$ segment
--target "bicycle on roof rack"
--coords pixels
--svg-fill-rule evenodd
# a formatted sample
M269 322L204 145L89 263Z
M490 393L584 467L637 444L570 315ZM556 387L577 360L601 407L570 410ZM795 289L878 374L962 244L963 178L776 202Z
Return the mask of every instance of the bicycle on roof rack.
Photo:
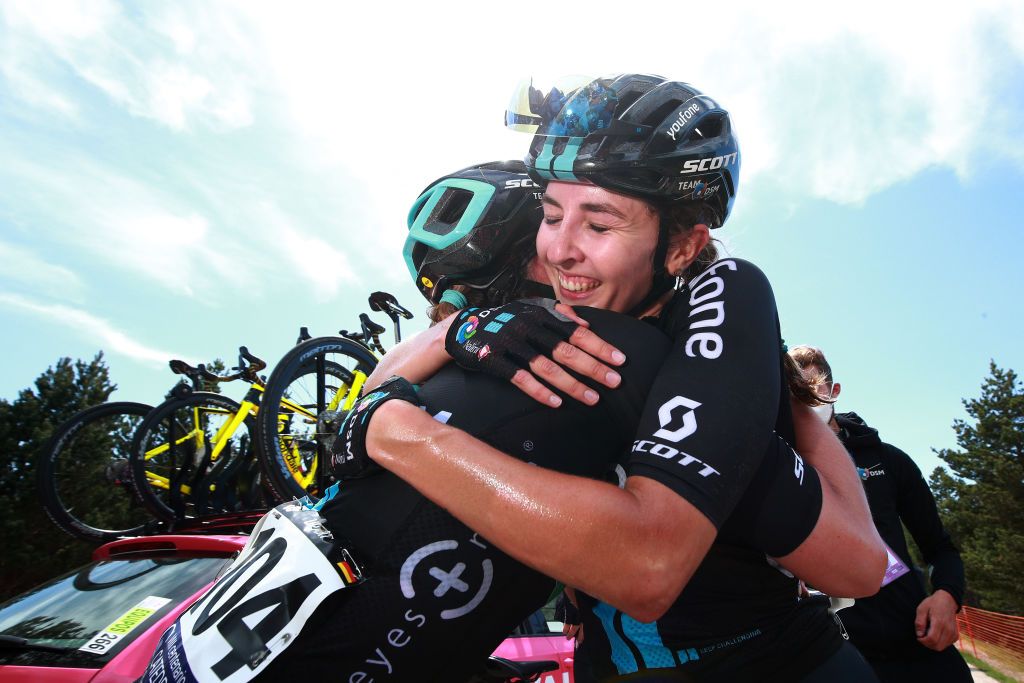
M215 392L198 390L184 383L177 386L164 402L148 413L135 432L129 455L129 482L138 497L157 519L167 522L179 521L192 517L242 510L266 509L272 501L263 486L253 440L254 417L258 412L264 381L259 374L267 365L243 346L239 348L238 363L232 374L222 376L212 373L204 366L193 367L179 359L169 363L174 372L215 384L231 382L242 378L251 384L241 403Z
M341 336L312 339L303 327L295 349L287 353L267 384L258 374L267 365L242 347L234 374L222 377L177 359L168 364L182 378L156 408L139 402L110 402L82 410L57 428L37 459L37 487L42 505L54 523L71 536L95 543L182 526L188 520L237 511L264 510L272 504L322 488L317 466L332 438L332 422L355 402L364 381L385 351L379 337L385 330L362 313L360 333L341 332ZM389 293L375 292L369 299L371 310L385 312L394 322L396 342L401 338L399 319L412 317ZM207 384L247 379L251 384L242 403L207 390ZM260 410L260 404L277 406L274 410Z
M146 404L134 402L109 402L81 410L59 426L41 450L37 459L37 488L42 506L49 517L60 529L72 536L89 542L107 542L123 536L143 533L150 518L149 512L134 495L128 483L128 455L135 430L152 407Z
M134 402L120 401L100 404L81 410L58 427L40 453L37 463L37 486L43 508L54 523L69 535L91 542L107 542L121 537L146 533L152 524L152 513L135 492L131 482L130 455L133 438L146 417L155 409L151 405ZM211 374L202 366L195 368L182 361L172 360L169 364L175 373L183 376L167 393L166 398L204 389Z
M366 313L359 315L361 327L359 332L340 331L339 336L306 339L292 348L278 363L265 386L264 405L277 406L276 410L263 410L257 418L258 451L269 486L280 500L288 500L308 496L315 500L333 480L320 465L328 460L328 454L344 415L356 403L366 379L386 351L379 339L386 329L372 321ZM401 341L401 319L411 319L413 314L400 305L392 294L375 291L368 299L370 310L384 313L393 321L395 342Z

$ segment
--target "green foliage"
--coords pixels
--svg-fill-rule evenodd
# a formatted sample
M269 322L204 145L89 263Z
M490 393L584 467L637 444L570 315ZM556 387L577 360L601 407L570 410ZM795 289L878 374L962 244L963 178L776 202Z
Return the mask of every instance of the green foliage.
M80 410L106 402L116 387L111 381L101 351L89 362L63 358L39 376L32 387L21 391L14 402L0 399L0 507L0 535L4 548L0 556L0 601L88 561L93 547L67 535L51 522L40 504L36 490L36 463L40 452L56 428ZM79 466L83 483L97 480L95 468L109 465L111 452L126 454L137 420L111 436L111 423L93 433L86 429L78 434L80 460L70 464ZM83 488L74 503L93 510L88 521L120 529L144 522L148 515L129 501L123 506L114 505L109 491ZM215 358L206 368L217 375L229 374L225 362ZM203 390L221 393L218 383L204 383ZM101 453L99 461L85 457L87 453Z
M217 375L223 376L229 374L225 363L221 358L216 358L205 365L207 370ZM223 393L219 382L203 382L202 390L215 393Z
M1024 614L1024 589L1019 579L1024 573L1024 425L1024 388L1013 371L1000 369L992 362L989 376L983 381L980 398L963 400L964 406L972 421L954 420L959 450L944 449L937 453L950 470L940 467L933 472L930 481L944 524L961 548L966 572L969 594L982 608L1014 614Z
M5 548L0 555L0 600L88 560L90 549L87 545L71 539L51 523L39 503L36 491L36 460L41 449L56 427L80 410L106 401L116 387L111 382L101 352L88 362L63 358L38 377L33 388L22 390L12 403L0 398L0 491L0 534Z

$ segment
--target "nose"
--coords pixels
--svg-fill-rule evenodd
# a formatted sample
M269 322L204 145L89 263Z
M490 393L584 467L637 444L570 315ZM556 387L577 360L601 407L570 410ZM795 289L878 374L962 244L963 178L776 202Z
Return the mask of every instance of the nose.
M579 219L571 216L570 212L566 212L563 217L558 229L554 231L549 242L546 255L549 262L559 265L569 265L584 261L584 254L581 247L580 240L582 223Z

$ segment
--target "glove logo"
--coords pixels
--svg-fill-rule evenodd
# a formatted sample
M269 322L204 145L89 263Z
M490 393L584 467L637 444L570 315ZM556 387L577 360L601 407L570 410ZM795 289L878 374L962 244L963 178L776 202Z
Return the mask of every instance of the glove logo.
M476 331L480 321L477 316L470 316L466 323L463 324L456 333L456 341L460 344L465 344L465 342L476 334Z
M682 396L677 396L665 403L658 409L658 415L661 428L653 434L654 438L662 439L676 443L691 435L697 431L697 422L693 411L702 404ZM673 430L667 429L673 422L673 411L680 407L688 409L682 415L682 425Z

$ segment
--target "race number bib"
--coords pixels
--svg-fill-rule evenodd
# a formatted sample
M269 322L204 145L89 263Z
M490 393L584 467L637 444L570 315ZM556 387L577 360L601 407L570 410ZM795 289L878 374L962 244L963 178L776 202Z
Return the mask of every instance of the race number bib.
M361 572L349 554L324 527L317 512L294 503L286 503L267 513L255 527L245 548L208 592L177 620L162 638L142 680L147 682L200 683L242 683L257 675L294 640L315 610L328 596L361 580Z

